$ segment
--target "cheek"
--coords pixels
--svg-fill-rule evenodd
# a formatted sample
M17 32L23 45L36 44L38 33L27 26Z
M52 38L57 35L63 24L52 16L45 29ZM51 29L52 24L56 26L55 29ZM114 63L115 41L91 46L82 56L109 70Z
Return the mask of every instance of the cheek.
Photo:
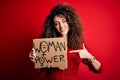
M60 31L59 27L56 27L57 31Z
M69 27L67 23L66 25L66 29L69 31Z
M68 27L69 27L68 23L66 21L65 26Z

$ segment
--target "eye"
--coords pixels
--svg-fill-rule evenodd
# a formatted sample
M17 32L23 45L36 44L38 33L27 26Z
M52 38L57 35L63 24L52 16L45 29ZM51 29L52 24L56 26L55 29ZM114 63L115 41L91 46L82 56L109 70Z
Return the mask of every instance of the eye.
M56 23L53 24L56 26L58 26L60 24L56 22Z
M66 19L62 19L63 24L65 22L67 22Z
M68 21L63 21L63 23L66 22Z

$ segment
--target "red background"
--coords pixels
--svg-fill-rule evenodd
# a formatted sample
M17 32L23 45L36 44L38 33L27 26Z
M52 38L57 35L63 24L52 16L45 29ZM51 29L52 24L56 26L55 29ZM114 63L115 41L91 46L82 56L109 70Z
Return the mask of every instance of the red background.
M42 26L46 17L50 11L52 7L61 2L67 2L73 6L75 8L76 8L77 12L81 18L83 23L84 33L83 32L86 43L86 46L89 51L98 58L98 59L103 65L103 72L100 74L94 74L93 72L89 71L87 67L81 63L79 72L81 80L120 80L119 74L120 70L120 64L119 60L120 52L119 44L120 38L119 39L120 23L119 25L120 19L120 1L118 0L104 0L96 1L98 0L92 1L93 0L88 1L84 0L66 0L68 1L62 0L61 1L55 0L32 1L10 0L1 0L0 3L0 80L42 80L43 73L41 76L37 71L34 70L34 66L31 62L28 57L29 51L31 50L32 46L32 39L36 38L40 35Z

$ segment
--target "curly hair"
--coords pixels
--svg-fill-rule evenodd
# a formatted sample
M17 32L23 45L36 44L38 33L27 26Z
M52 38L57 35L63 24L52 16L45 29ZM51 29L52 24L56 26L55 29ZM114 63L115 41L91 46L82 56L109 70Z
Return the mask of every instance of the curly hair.
M69 47L73 49L77 49L81 47L82 47L82 45L84 41L82 34L82 24L77 14L76 13L75 9L68 4L66 3L61 3L63 4L59 4L52 9L49 15L48 15L44 24L43 27L44 28L42 34L42 38L48 38L61 37L60 33L59 33L55 27L54 18L56 15L63 15L66 19L67 22L69 26L68 37L67 35L68 41L68 43L67 41Z

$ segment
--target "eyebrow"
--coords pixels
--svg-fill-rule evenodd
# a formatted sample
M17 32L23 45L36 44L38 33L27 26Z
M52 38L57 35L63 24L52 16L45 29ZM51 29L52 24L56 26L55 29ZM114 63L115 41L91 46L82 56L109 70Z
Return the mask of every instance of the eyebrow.
M54 23L60 22L58 21L54 21Z
M67 19L63 16L60 16L60 18L65 19Z
M67 21L66 20L65 18L62 18L62 22L63 20ZM58 22L60 21L55 21L55 23Z
M62 20L67 20L64 18L62 18Z

